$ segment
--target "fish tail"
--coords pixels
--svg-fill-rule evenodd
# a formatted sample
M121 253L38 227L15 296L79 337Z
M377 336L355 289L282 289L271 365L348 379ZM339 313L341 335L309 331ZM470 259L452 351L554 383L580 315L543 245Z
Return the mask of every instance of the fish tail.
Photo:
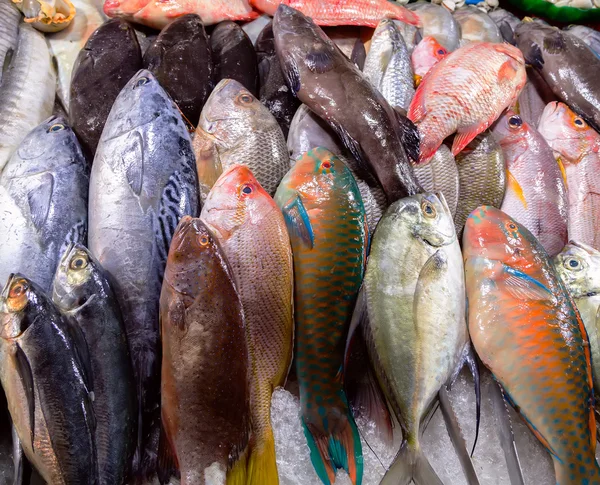
M275 443L272 429L269 427L263 434L264 436L255 443L252 447L248 462L247 485L259 485L268 484L277 485L279 482L276 462Z
M381 481L381 485L408 485L413 481L418 485L443 485L441 481L423 453L419 446L410 446L407 441L404 441L394 461Z
M231 463L226 476L226 485L247 485L247 479L248 455L249 447L246 447L242 453L240 453L236 460Z
M338 468L342 468L348 473L353 485L362 485L363 461L361 442L358 431L352 416L346 405L344 414L339 413L337 409L333 409L322 418L318 426L308 423L304 415L302 419L303 429L309 446L312 463L319 477L325 485L331 485L335 480L335 473Z

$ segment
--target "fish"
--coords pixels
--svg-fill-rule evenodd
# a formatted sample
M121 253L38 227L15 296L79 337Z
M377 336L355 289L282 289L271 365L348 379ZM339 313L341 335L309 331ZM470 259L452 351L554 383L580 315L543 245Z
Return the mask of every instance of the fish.
M21 14L17 8L13 5L11 0L0 0L0 67L0 81L1 83L5 64L10 63L11 60L18 43L18 37L19 25L21 18Z
M283 214L271 197L260 185L249 169L242 165L233 165L222 174L213 187L202 208L201 218L217 239L231 267L244 311L250 366L250 404L253 435L250 444L247 484L279 484L275 453L275 444L271 421L271 396L275 388L284 385L292 359L294 334L293 313L293 271L292 250Z
M479 357L502 387L506 397L553 459L557 485L580 483L598 484L600 472L594 456L596 436L595 421L592 408L594 402L588 337L572 299L557 274L544 248L525 227L498 209L484 206L473 211L466 223L463 238L463 253L468 303L469 334Z
M586 244L600 250L600 135L579 116L563 103L554 102L547 105L540 120L538 130L548 143L565 172L568 198L568 239Z
M156 39L160 33L153 29L148 27L137 24L134 27L135 32L142 55L143 57L151 44L153 44Z
M250 39L240 26L231 21L225 21L215 27L210 36L210 43L215 71L214 78L217 85L222 79L232 79L237 81L241 84L255 96L258 96L258 63L255 49Z
M51 297L53 302L64 315L72 320L82 332L89 349L90 363L94 395L92 406L96 423L94 434L98 471L98 483L102 485L123 484L135 447L137 427L137 403L134 378L124 325L118 303L105 271L82 244L72 244L62 255L52 284Z
M600 319L598 314L600 306L600 252L585 244L574 241L570 241L560 253L552 259L557 273L572 297L579 312L589 339L593 370L592 374L593 380L594 393L600 393Z
M246 458L250 429L248 374L248 353L246 345L244 312L232 271L216 238L200 219L184 216L179 223L170 248L160 300L162 347L162 421L166 439L162 454L171 454L180 469L182 485L200 485L215 483L246 483Z
M87 157L92 161L112 106L121 90L138 71L143 67L141 51L134 30L129 23L120 19L113 19L103 24L91 35L75 61L70 88L69 119Z
M526 82L526 74L523 56L519 50L508 44L499 44L483 42L477 42L467 45L452 53L443 59L432 68L427 76L419 85L408 112L408 118L417 124L421 137L420 163L428 161L446 137L456 132L452 147L452 154L456 156L480 133L486 130L508 106L513 105ZM465 83L469 84L469 89L465 89Z
M2 171L12 155L27 134L51 115L54 106L56 76L47 43L43 34L23 22L19 27L18 44L7 66L5 57L5 65L0 92L0 145L0 172Z
M434 37L444 48L450 52L458 49L461 35L460 26L449 11L441 5L439 5L424 1L419 1L414 3L409 4L408 8L415 12L421 20L422 24L422 37Z
M115 100L99 142L91 172L89 198L89 248L92 255L107 272L121 309L133 365L138 402L138 440L133 462L133 474L137 477L144 477L154 473L160 428L160 378L159 297L169 246L179 220L186 215L197 216L199 212L198 183L190 137L177 108L152 74L146 70L140 70L124 87Z
M343 361L344 343L354 304L363 277L368 240L368 231L364 207L356 184L350 172L334 154L322 148L317 148L308 152L288 173L277 190L275 201L282 210L292 245L294 268L294 315L296 326L296 371L299 384L302 426L311 452L311 461L321 481L327 485L334 483L336 468L344 468L354 485L361 485L363 470L363 459L360 438L345 395L340 371Z
M489 15L472 5L465 5L454 11L453 16L460 26L461 36L460 45L462 46L472 42L479 42L502 43L503 39L500 29Z
M571 25L563 29L568 33L579 38L595 53L597 57L600 57L600 32L584 25Z
M292 120L297 110L300 105L300 101L293 95L286 82L276 52L273 31L271 21L261 32L258 38L255 46L257 55L259 82L259 96L260 102L266 106L278 122L282 130L284 137L287 137Z
M50 291L55 271L61 256L71 243L86 243L88 219L87 203L89 182L89 167L74 132L62 118L50 117L27 135L13 155L0 176L0 204L2 211L0 218L0 280L6 281L11 273L22 273L45 291Z
M454 219L456 232L460 238L467 219L471 212L481 205L486 205L500 208L504 199L507 182L506 165L504 155L501 147L496 141L492 133L485 132L477 136L455 159L459 176L459 201Z
M545 108L548 103L556 100L556 96L552 92L547 84L533 68L527 66L527 75L528 79L517 100L518 112L522 119L533 126L538 126L540 119Z
M422 37L420 29L414 26L407 23L396 20L394 22L398 28L405 42L409 54L413 54L412 53L415 47L418 44Z
M517 16L510 12L504 9L500 8L496 8L488 12L488 14L497 25L500 28L503 23L506 23L513 31L520 24L521 20Z
M419 16L400 5L386 0L298 0L250 0L250 4L256 9L269 15L274 16L279 5L284 5L299 11L306 16L312 18L317 25L324 26L363 26L375 28L382 18L392 18L416 26L420 26Z
M214 69L211 57L211 50L208 38L201 20L196 14L188 14L178 18L165 27L148 48L143 58L144 68L152 72L156 78L178 107L185 119L195 126L198 122L201 111L213 88Z
M552 150L538 131L513 112L509 110L493 128L493 132L504 153L507 179L506 191L501 208L503 212L514 218L530 230L551 257L559 253L567 242L568 218L568 203L566 182L559 164L555 161Z
M198 14L205 26L213 25L226 20L235 21L250 21L256 19L259 15L250 6L247 0L194 0L190 1L178 0L168 3L158 0L104 0L104 12L109 18L118 17L159 30L167 26L170 21L187 14Z
M271 16L264 14L253 20L242 25L242 29L247 34L253 44L255 47L259 36L264 29L272 22Z
M379 91L392 107L407 110L414 95L413 74L410 58L406 45L400 31L395 22L389 19L383 19L377 27L371 41L370 49L366 57L363 72L365 76L373 86Z
M411 56L411 60L415 78L415 82L418 87L421 81L430 70L435 65L441 60L448 55L448 51L440 44L437 41L434 37L429 36L423 38L416 46Z
M442 483L428 461L420 445L421 423L436 399L439 391L462 365L463 355L469 343L465 318L465 292L462 257L451 213L442 195L425 193L398 200L390 205L381 220L372 241L367 269L351 325L360 328L365 338L370 361L379 383L402 430L403 441L400 449L381 484L407 484L411 482L435 485Z
M224 79L215 87L203 109L193 140L193 147L196 157L202 200L206 198L211 188L223 171L232 165L242 163L249 167L261 185L270 195L274 195L279 183L290 167L289 158L285 139L277 121L266 107L236 80Z
M522 52L527 63L531 65L541 76L559 99L567 104L597 130L600 130L600 86L597 80L597 73L600 68L600 61L584 42L578 38L554 27L537 22L522 22L516 30L515 35L517 45Z
M391 202L409 193L414 194L421 190L412 170L406 149L416 151L418 136L414 137L413 147L401 143L403 136L396 112L362 74L338 49L319 27L297 10L281 5L274 18L273 28L276 48L286 80L293 93L317 115L327 121L353 156L371 171L381 185L387 198Z
M420 184L423 188L425 192L434 193L442 192L453 218L456 212L459 199L459 173L455 159L450 150L447 146L442 144L428 163L416 165L413 167L416 176Z
M85 341L77 335L71 324L60 312L45 293L37 284L18 273L10 275L0 297L0 379L7 398L10 415L25 454L30 462L48 484L97 484L96 452L93 439L95 424L93 408L93 386L87 371L89 364L85 359Z

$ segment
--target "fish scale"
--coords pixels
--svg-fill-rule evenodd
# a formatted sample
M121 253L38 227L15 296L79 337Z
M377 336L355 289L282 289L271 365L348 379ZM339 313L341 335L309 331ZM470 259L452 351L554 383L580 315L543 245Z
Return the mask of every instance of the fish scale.
M0 82L2 79L2 72L6 57L12 55L11 51L14 51L17 45L17 38L21 14L17 8L13 5L11 0L0 0Z

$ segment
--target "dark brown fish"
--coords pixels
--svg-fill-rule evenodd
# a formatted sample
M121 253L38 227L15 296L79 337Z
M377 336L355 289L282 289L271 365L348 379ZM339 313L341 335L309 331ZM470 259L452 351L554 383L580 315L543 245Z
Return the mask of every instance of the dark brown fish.
M171 245L160 300L163 357L162 364L162 410L163 428L166 438L161 445L169 446L180 471L182 485L201 485L205 483L224 483L227 475L227 483L246 483L246 451L249 435L249 393L247 380L248 360L242 305L234 283L233 276L217 241L200 220L187 216L180 221ZM168 452L163 448L162 455Z

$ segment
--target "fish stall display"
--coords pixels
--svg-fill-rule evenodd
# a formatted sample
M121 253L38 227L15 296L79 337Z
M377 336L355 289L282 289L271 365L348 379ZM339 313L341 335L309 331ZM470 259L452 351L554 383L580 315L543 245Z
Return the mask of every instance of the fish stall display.
M0 485L600 485L600 136L600 24L599 0L0 0Z

